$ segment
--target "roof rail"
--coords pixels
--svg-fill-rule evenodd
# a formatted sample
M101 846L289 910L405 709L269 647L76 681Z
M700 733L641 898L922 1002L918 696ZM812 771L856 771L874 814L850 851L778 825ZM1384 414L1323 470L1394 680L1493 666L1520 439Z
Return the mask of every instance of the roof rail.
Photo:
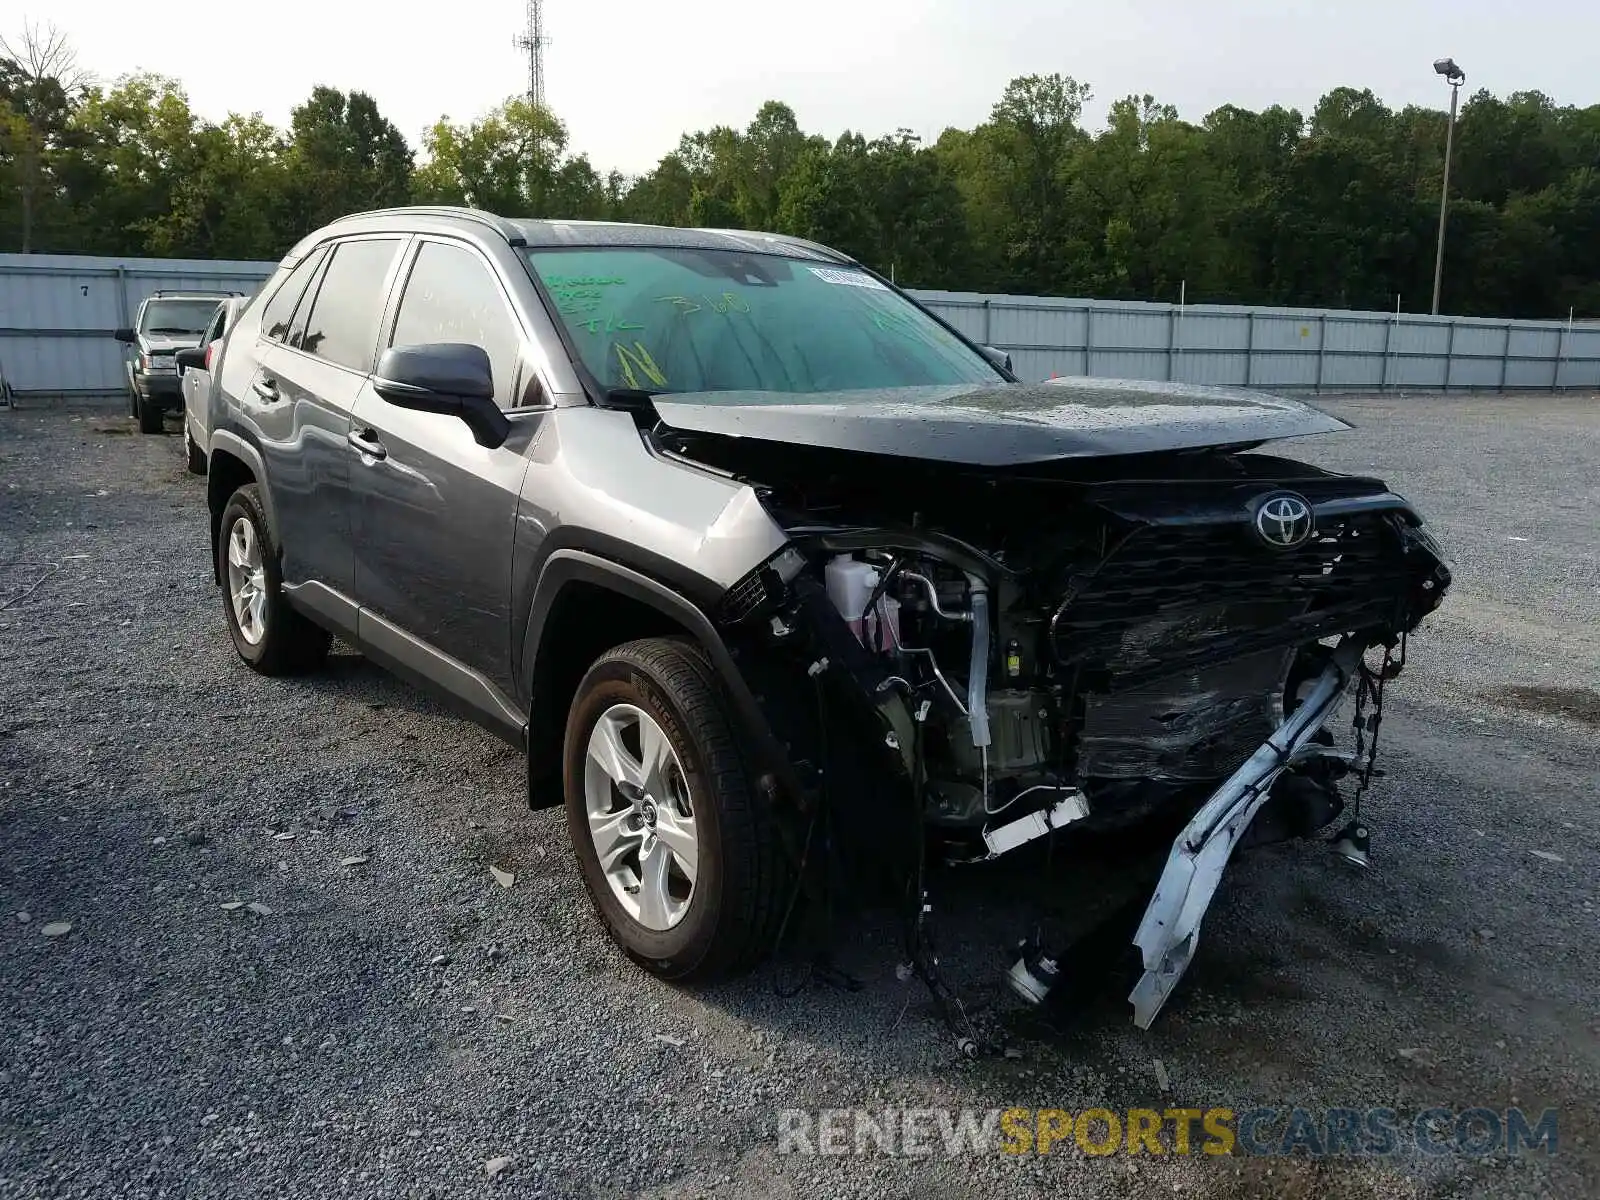
M157 298L171 296L194 296L207 298L216 297L234 297L243 295L241 291L233 290L229 291L200 288L178 288L176 289L158 289L150 293L150 298Z
M435 216L471 220L495 230L512 246L526 246L526 240L522 232L513 222L490 212L464 206L436 205L419 205L394 207L347 214L336 219L333 224L368 217L399 216Z

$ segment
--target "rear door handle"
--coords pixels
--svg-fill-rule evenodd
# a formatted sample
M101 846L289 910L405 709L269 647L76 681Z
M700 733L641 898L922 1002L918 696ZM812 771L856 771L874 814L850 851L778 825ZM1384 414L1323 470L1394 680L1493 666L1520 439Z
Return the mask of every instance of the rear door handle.
M347 441L349 445L365 456L380 460L386 458L387 452L381 441L374 432L370 430L352 431L347 434Z
M267 402L273 402L279 399L279 392L277 383L270 378L258 377L252 383L252 389L258 397Z

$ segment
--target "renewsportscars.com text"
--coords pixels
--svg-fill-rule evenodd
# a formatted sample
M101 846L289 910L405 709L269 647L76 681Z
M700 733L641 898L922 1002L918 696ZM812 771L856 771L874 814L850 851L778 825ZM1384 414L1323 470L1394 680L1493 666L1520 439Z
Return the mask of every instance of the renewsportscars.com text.
M968 1109L784 1109L777 1114L777 1149L779 1154L830 1155L957 1156L967 1154L1044 1155L1074 1153L1092 1157L1116 1155L1386 1156L1435 1155L1555 1154L1558 1149L1558 1111L1548 1108L1534 1117L1516 1109L1430 1107L1407 1117L1390 1108L1331 1108L1324 1110L1271 1106L1240 1110L1222 1107L1113 1110L1099 1107L1073 1111L1052 1108Z

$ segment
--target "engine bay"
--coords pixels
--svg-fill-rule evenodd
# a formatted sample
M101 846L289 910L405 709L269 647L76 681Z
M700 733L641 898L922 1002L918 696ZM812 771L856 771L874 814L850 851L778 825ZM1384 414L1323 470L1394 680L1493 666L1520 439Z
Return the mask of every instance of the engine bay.
M932 905L922 875L930 851L953 865L993 860L1063 830L1170 828L1187 819L1140 931L1147 972L1132 997L1139 1024L1151 1021L1192 956L1198 924L1230 853L1249 831L1267 841L1330 829L1346 807L1336 783L1348 773L1370 778L1383 680L1399 670L1406 634L1441 602L1451 575L1440 548L1405 501L1374 479L1341 475L1241 447L985 468L673 433L661 448L749 482L791 540L722 598L719 623L750 652L740 657L814 800L829 823L831 853L903 879L908 907L908 961L942 997L924 931ZM1009 982L1033 1003L1050 990L1051 958L1039 945L1022 945ZM1356 682L1356 751L1337 751L1323 724ZM1358 816L1328 840L1343 858L1364 866L1367 838ZM1258 812L1277 796L1284 811Z
M1090 825L1131 823L1172 798L1226 778L1288 714L1296 687L1317 670L1334 638L1360 630L1375 642L1399 637L1440 601L1449 573L1413 512L1375 480L1336 475L1267 455L1219 452L1161 456L1135 463L1094 460L1014 474L876 462L873 470L846 473L792 449L783 459L744 465L763 474L763 498L795 539L780 557L728 596L728 613L792 646L794 631L810 629L804 652L843 669L857 700L896 744L897 775L918 781L925 821L982 853L985 828L1082 796ZM1257 514L1279 499L1305 514L1293 545L1272 545L1261 536Z

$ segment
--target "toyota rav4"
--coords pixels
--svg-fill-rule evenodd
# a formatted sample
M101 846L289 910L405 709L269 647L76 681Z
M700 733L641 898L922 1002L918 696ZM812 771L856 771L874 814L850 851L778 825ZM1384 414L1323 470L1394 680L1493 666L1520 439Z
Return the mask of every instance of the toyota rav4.
M932 983L925 864L1005 858L1027 870L1027 843L1115 827L1171 844L1135 939L1144 971L1131 997L1137 1023L1148 1025L1185 969L1224 867L1243 836L1327 835L1352 862L1365 860L1367 831L1340 791L1370 776L1382 685L1399 670L1406 634L1440 602L1450 579L1443 555L1412 507L1377 480L1337 474L1259 450L1264 442L1347 427L1305 404L1253 392L1098 379L1016 380L1002 354L975 344L862 264L819 245L771 234L501 218L470 210L418 207L337 220L295 246L236 323L210 396L208 483L216 577L238 655L266 675L315 669L336 635L525 750L530 804L559 805L600 918L630 957L670 979L736 971L771 950L799 895L826 901L861 876L887 877L907 911L909 963ZM1017 992L1038 999L1056 969L1046 949L1024 947L1011 973ZM1347 693L1356 706L1355 743L1339 749L1326 725Z

